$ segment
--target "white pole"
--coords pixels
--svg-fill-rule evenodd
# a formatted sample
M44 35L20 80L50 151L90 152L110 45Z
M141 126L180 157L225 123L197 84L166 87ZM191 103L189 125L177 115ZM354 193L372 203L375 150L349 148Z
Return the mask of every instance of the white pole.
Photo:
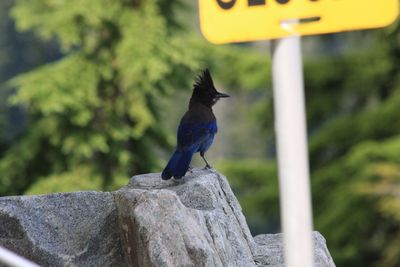
M24 258L5 248L0 246L0 263L4 263L6 266L19 267L40 267L40 266Z
M275 124L279 172L281 216L281 222L284 238L285 260L285 267L313 267L312 216L308 158L307 137L304 92L300 36L292 36L272 41L272 63Z

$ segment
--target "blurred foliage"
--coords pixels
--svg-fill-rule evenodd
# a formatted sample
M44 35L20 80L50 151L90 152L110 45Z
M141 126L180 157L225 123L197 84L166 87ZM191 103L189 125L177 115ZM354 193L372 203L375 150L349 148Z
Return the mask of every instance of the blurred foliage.
M330 243L334 246L332 252L336 254L336 261L349 266L348 262L355 266L398 266L399 258L398 252L393 258L393 246L400 247L398 242L400 233L399 218L394 215L399 211L395 209L387 210L386 207L397 208L392 204L398 201L399 190L394 186L388 191L384 191L388 186L398 183L400 162L400 135L383 141L364 141L351 148L347 154L328 166L314 172L314 187L322 190L314 195L315 211L317 218L317 226L324 230ZM389 259L386 254L392 255Z
M102 180L100 176L93 176L92 171L84 167L80 167L73 170L67 173L51 175L42 180L40 180L32 185L24 194L30 195L34 195L41 194L49 192L73 192L79 190L100 190L102 187Z
M159 163L156 150L169 147L163 126L157 100L177 89L189 87L187 75L200 67L197 55L186 43L170 14L179 1L171 1L161 4L156 1L88 1L30 1L18 0L12 10L19 30L32 30L44 40L58 40L64 54L61 59L16 77L9 82L7 86L17 88L11 99L12 104L25 107L28 114L29 128L5 153L0 162L0 194L20 194L38 179L52 181L59 177L73 177L76 169L84 169L89 172L85 175L89 180L100 176L103 190L112 188L116 181L136 173L154 171Z
M264 233L266 228L273 232L278 231L279 227L279 218L275 215L279 214L278 180L276 178L276 164L265 160L255 159L238 160L230 159L225 159L217 164L217 169L222 173L229 178L230 185L237 196L247 220L251 228L253 235L257 234Z
M16 138L23 130L26 123L24 117L24 109L20 107L14 107L7 103L7 99L13 91L1 89L1 84L8 79L21 72L26 71L36 66L44 63L59 56L58 50L53 42L43 43L31 33L18 33L12 19L8 14L14 1L12 0L4 0L0 2L0 91L0 157L12 144L12 140Z
M393 223L387 225L386 229L394 233L384 238L380 237L380 242L384 244L385 249L383 253L382 261L374 265L377 266L398 266L400 259L399 251L400 237L400 228L398 223L400 219L400 163L385 162L370 166L370 175L373 180L362 183L359 188L361 192L374 198L377 209L381 216ZM395 141L398 148L399 140L394 140ZM388 142L384 145L391 145L392 142ZM398 155L396 160L400 159ZM378 143L377 147L381 145Z

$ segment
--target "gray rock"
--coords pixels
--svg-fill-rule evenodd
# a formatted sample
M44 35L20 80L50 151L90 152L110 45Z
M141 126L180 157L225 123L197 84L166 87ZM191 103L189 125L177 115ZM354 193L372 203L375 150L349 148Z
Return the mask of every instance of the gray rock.
M196 170L187 176L179 183L173 180L165 181L161 180L159 175L149 174L133 177L128 185L114 193L116 203L119 213L123 240L130 265L135 266L256 266L253 260L252 249L255 245L239 205L225 177L211 171Z
M282 234L263 234L255 236L254 239L257 245L254 251L254 259L257 266L265 266L284 267L284 258L283 247ZM325 239L319 232L313 231L314 247L314 255L315 267L335 267L333 260L327 248Z
M225 177L212 171L195 170L179 181L172 180L164 181L160 179L160 174L146 174L133 177L128 185L113 193L91 192L83 192L34 196L21 196L0 198L0 244L44 266L185 266L283 266L283 256L281 235L260 235L252 238L240 206ZM326 247L325 240L319 233L314 232L315 245L316 267L331 267L335 266Z
M111 193L91 192L78 192L76 193L54 194L38 196L20 196L0 198L0 244L21 255L43 266L126 266L119 236L117 214Z

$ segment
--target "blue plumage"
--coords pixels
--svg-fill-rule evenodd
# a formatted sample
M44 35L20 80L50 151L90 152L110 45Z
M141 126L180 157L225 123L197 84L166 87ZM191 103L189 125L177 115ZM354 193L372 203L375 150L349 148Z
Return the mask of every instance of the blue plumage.
M187 111L182 119L178 129L177 140L177 148L162 173L162 179L166 180L172 177L179 179L185 175L188 169L194 153L200 152L200 154L206 164L206 168L211 168L204 156L205 152L209 149L212 144L214 137L217 132L217 124L216 119L212 111L212 107L221 97L228 97L228 95L217 92L213 84L211 76L208 70L205 70L201 76L199 76L197 81L194 86L194 90L189 105L189 110Z

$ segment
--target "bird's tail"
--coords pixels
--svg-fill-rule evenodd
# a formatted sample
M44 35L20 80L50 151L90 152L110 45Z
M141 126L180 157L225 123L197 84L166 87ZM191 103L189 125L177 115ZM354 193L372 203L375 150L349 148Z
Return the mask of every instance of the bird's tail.
M174 177L178 179L183 177L186 173L188 169L193 155L192 151L183 152L179 151L175 151L161 175L163 180L167 180L171 178L172 177Z

